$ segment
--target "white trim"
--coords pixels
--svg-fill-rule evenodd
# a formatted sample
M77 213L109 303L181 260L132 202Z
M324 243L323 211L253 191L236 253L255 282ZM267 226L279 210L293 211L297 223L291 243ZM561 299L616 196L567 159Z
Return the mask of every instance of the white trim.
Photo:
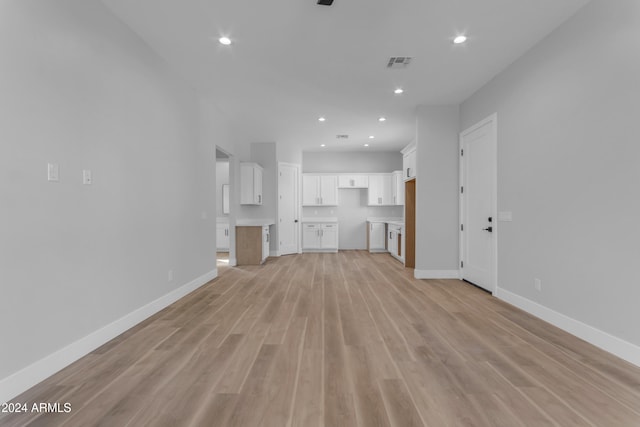
M279 250L270 250L269 255L271 257L277 257L281 256Z
M497 188L498 184L497 173L498 167L497 126L497 113L494 113L489 116L461 132L459 136L459 150L463 150L463 138L478 129L492 122L492 133L493 131L492 145L495 155L492 182L492 193L493 198L492 217L494 219L492 224L494 237L492 250L493 254L492 276L489 291L493 293L497 292L498 286L497 280L498 274L498 234L499 230L497 217L498 193ZM464 223L464 194L459 192L459 223L458 227L459 239L459 263L464 260L464 233L461 229L460 225ZM464 182L464 160L459 151L459 180L458 191ZM465 271L461 268L459 277L462 279Z
M237 266L237 259L235 258L230 258L229 261L229 266Z
M214 269L177 289L143 306L82 338L5 378L0 381L0 402L7 402L37 384L129 329L217 277L217 269Z
M460 274L459 270L422 270L414 269L414 277L417 279L460 279Z
M640 367L640 347L617 337L555 311L538 303L501 288L497 288L496 297L523 310L561 329L586 341L635 365Z

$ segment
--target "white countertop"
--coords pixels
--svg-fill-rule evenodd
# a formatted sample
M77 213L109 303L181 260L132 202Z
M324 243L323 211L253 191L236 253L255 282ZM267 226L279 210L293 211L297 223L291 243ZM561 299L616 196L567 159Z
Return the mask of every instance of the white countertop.
M268 226L276 224L274 219L237 219L236 222L236 226Z
M404 227L405 225L404 221L386 221L387 224L392 225Z
M338 221L337 217L308 217L302 219L302 223L337 223Z
M370 217L365 220L368 222L374 222L391 223L395 223L399 225L404 225L404 222L402 218L396 217Z

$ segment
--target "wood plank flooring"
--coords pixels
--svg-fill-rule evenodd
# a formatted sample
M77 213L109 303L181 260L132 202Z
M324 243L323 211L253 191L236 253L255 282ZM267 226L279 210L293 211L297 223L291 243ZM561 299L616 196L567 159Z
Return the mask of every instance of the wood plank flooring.
M1 426L363 426L640 426L640 369L457 280L420 281L387 254L372 254L362 251L347 251L336 254L303 254L270 259L262 266L220 267L221 276L18 397L13 402L69 402L72 406L71 413L6 415L0 418Z

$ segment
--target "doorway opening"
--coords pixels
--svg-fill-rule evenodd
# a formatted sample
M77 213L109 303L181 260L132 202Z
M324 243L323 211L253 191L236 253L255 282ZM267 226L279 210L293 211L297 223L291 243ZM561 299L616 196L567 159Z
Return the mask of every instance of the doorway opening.
M231 214L230 193L231 188L230 183L230 155L216 146L216 242L217 264L222 263L229 266L229 254L231 247L232 221L230 221Z

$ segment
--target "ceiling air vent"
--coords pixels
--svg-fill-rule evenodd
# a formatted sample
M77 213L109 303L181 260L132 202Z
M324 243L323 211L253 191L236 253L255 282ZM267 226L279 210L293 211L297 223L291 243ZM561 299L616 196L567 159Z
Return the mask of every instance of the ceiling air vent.
M336 139L348 139L349 137L349 135L345 134L338 134L337 136L336 134Z
M412 59L412 57L391 57L388 62L387 67L388 68L404 68L409 65Z

